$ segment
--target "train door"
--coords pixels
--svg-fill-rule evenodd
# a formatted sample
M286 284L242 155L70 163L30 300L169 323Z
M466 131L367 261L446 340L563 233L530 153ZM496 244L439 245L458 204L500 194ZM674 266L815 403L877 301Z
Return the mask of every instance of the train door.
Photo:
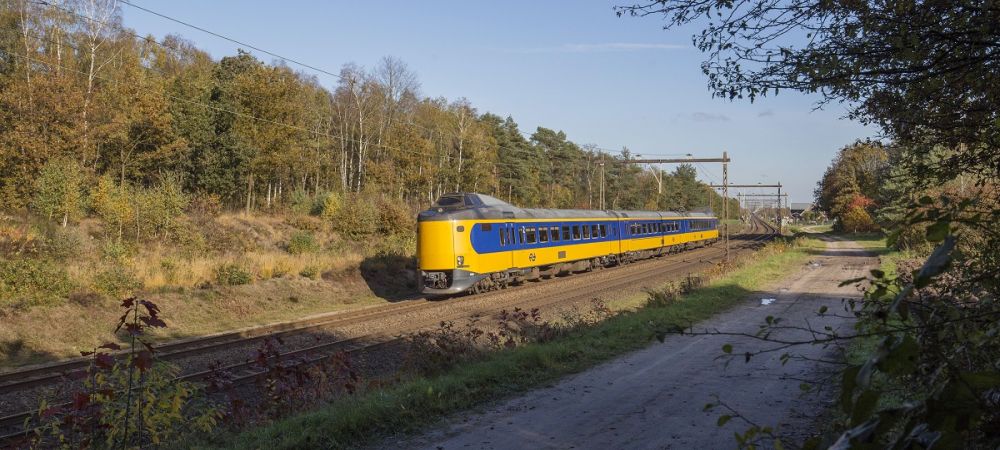
M503 225L503 231L506 237L506 241L510 250L506 252L506 257L507 267L510 268L516 267L514 260L515 249L519 243L517 240L514 223L508 222Z

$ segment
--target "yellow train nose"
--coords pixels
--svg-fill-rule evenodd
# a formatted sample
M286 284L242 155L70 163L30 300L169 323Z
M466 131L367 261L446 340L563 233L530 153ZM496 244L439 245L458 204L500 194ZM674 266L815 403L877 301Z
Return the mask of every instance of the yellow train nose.
M424 221L418 223L418 247L417 252L420 269L425 271L440 270L450 270L456 268L456 258L452 233L453 221Z

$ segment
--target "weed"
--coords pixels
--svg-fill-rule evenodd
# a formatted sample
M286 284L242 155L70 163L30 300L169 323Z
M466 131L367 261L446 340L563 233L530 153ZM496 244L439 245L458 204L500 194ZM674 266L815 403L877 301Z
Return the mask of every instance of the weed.
M287 245L287 250L290 254L297 255L313 252L319 250L319 246L316 241L315 236L310 231L299 231L292 234Z
M312 265L306 265L299 273L299 275L305 278L313 279L317 278L320 272L316 266Z
M93 280L93 288L97 291L106 295L112 298L120 298L127 295L136 293L143 287L142 283L130 269L122 265L116 264L112 264L111 266L97 274Z
M107 447L136 448L159 445L188 430L209 431L216 425L219 414L215 408L200 400L197 389L190 383L176 380L178 368L155 360L153 347L142 338L148 329L167 327L159 316L159 308L149 301L130 298L122 302L123 313L119 318L116 330L126 332L132 345L124 358L117 358L109 352L121 350L119 344L107 343L81 355L92 357L82 389L73 393L71 404L51 407L44 401L39 405L33 443L35 447L57 446L67 448Z
M245 285L251 283L253 279L252 274L243 266L237 263L230 262L221 264L215 268L215 280L219 285L228 286Z
M38 305L59 303L65 299L73 288L73 284L66 270L47 260L18 258L20 259L0 259L0 307L12 306L16 308Z

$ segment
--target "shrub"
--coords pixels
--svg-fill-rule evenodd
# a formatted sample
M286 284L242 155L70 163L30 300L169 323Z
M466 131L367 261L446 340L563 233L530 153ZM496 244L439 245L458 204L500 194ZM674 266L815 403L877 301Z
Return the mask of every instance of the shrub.
M292 193L290 201L290 208L292 212L302 215L320 215L323 210L326 194L310 195L307 190L298 189Z
M348 199L334 216L333 227L336 231L353 238L357 238L374 235L378 230L379 215L374 202L366 196L360 195L353 195Z
M64 228L70 220L76 220L83 214L85 198L83 191L84 170L76 160L58 158L49 161L42 168L41 172L35 182L35 195L33 201L34 208L51 220L58 219Z
M45 254L52 258L64 260L78 256L83 245L83 238L77 230L61 228L56 228L51 231L45 239L42 246Z
M382 198L377 202L378 222L378 231L390 235L401 235L414 234L416 226L415 216L411 213L406 205L401 201L397 199L392 199Z
M251 273L244 267L236 263L225 263L216 267L215 272L215 280L219 285L228 286L243 285L251 283L253 278Z
M287 250L290 254L297 255L317 251L319 248L313 233L306 231L297 231L291 235L290 240L287 246Z
M103 259L115 262L121 262L134 254L135 248L121 241L109 240L104 243L101 249Z
M334 192L326 193L322 200L322 207L320 215L324 221L332 223L342 208L344 202L342 196L338 193Z
M118 299L137 292L142 288L143 284L131 270L119 264L115 264L94 276L93 287L96 291L104 294L113 299Z
M299 273L300 276L311 279L315 279L319 274L319 270L316 266L312 265L306 265Z
M193 196L188 204L187 210L192 214L208 217L216 217L222 212L222 204L220 196L216 194L200 193Z
M68 274L64 269L47 260L29 259L0 259L0 305L5 306L9 305L18 307L57 303L66 299L73 286Z

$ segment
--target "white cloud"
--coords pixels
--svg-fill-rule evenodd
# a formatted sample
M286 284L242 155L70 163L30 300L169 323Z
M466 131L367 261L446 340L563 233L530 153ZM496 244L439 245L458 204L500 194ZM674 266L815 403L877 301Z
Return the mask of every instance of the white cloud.
M770 109L757 113L757 117L770 117L775 115L774 111Z
M530 53L585 53L608 52L630 52L652 50L675 50L688 48L688 46L676 44L648 43L633 43L617 42L615 43L570 44L564 44L560 46L548 47L541 47L517 50L517 52Z
M690 114L689 119L700 122L726 122L731 121L729 117L723 114L719 114L702 112L697 112Z

